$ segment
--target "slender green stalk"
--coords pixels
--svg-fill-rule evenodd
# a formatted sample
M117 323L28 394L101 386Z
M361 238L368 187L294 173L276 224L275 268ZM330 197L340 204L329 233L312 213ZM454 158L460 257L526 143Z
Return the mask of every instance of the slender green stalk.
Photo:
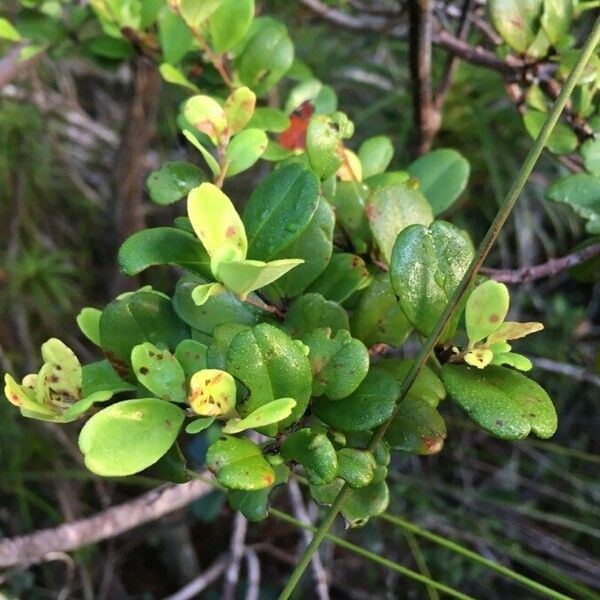
M413 533L404 529L403 534L421 574L431 579L431 574L424 556L420 548L420 546L416 538ZM427 592L430 600L439 600L439 596L435 588L427 585Z
M345 540L332 534L327 533L323 536L337 545L365 558L412 579L452 597L462 600L474 600L473 598L417 572L407 568L397 563ZM315 532L316 528L274 508L270 508L269 513L276 518L296 526Z
M481 243L473 260L453 294L430 336L429 336L402 383L396 408L390 419L380 426L371 439L368 449L372 450L383 437L389 424L398 411L400 402L404 399L435 347L444 329L458 307L467 290L490 251L511 211L516 203L560 116L575 86L600 39L600 16L596 21L590 35L580 52L576 62L523 163L501 207ZM284 589L280 595L278 600L287 600L290 596L314 554L325 537L349 492L347 483L338 495L292 573Z
M508 578L519 583L524 586L541 594L545 597L557 600L570 600L570 597L551 589L496 562L485 558L480 555L457 543L421 528L399 517L384 513L378 517L411 533L429 540L433 542L484 566L499 573Z

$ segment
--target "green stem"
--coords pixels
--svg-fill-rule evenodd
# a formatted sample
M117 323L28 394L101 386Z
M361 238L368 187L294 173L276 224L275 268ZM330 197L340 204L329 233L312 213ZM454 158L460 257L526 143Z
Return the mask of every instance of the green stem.
M431 574L427 565L425 558L422 553L418 541L411 531L405 530L403 534L421 574L431 579ZM439 600L439 596L436 589L428 585L426 588L430 600Z
M346 549L356 554L421 583L429 587L444 593L451 597L457 598L461 600L475 600L471 597L458 591L386 558L378 555L361 547L332 534L326 533L324 537L341 547ZM296 526L315 532L316 528L274 508L270 508L269 513L276 518Z
M387 513L384 513L378 517L411 533L429 540L450 550L501 574L506 577L511 579L530 589L538 592L547 598L551 598L557 600L570 600L570 597L564 595L522 575L494 561L487 559L457 543L430 532L422 529L415 525L396 516L391 515Z
M598 17L591 33L579 54L578 58L521 167L503 203L481 243L473 260L437 322L433 331L426 341L402 383L396 408L390 419L381 425L371 439L368 449L372 450L383 437L389 424L395 416L402 401L408 392L427 361L443 331L455 312L482 264L488 255L504 224L516 203L560 116L575 86L600 39L600 17ZM278 599L287 600L291 594L334 521L349 491L347 483L342 489L303 554Z

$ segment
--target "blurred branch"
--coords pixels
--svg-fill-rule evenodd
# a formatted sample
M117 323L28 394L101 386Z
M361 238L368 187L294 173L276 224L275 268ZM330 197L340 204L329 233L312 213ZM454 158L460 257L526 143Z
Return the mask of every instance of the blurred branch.
M240 512L236 512L233 523L233 530L230 543L229 565L226 572L224 585L221 600L234 600L236 596L236 591L239 578L240 564L245 552L245 539L247 531L248 522Z
M600 377L594 373L588 372L585 368L559 362L549 359L529 356L534 366L540 369L569 377L578 381L589 383L598 387L600 387Z
M516 284L545 278L554 276L561 272L581 264L593 258L600 256L600 243L595 243L578 251L560 258L555 259L551 259L544 263L537 265L524 267L513 270L496 269L484 267L480 268L481 273L488 276L497 281L509 284Z
M373 4L369 4L360 0L348 0L350 5L357 10L366 13L378 15L398 16L402 11L401 7L389 7L381 5Z
M0 540L0 569L18 565L24 566L43 562L51 552L67 552L114 537L141 525L158 519L167 514L184 507L193 501L209 493L213 488L210 484L198 479L185 484L160 488L149 492L131 501L110 508L91 517L61 525L55 528L40 530L28 535Z
M212 565L191 582L174 594L164 599L166 600L189 600L195 598L222 575L226 568L228 561L228 555L222 555L214 561Z
M245 556L247 567L247 571L248 575L247 580L246 600L258 600L260 592L260 579L261 575L260 570L260 563L256 552L251 548L246 547Z
M21 43L12 47L5 56L0 59L0 89L17 77L27 71L38 62L44 53L43 49L23 61L21 57L21 53L26 44Z

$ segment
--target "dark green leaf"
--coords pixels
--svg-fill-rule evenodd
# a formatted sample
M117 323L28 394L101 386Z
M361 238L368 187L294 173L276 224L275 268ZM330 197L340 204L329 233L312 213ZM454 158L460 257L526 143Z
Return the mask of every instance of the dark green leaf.
M356 252L362 254L366 253L369 247L371 239L371 234L365 211L366 199L369 193L369 189L363 184L355 182L340 182L336 185L335 194L327 197L334 208L337 221L339 225L345 232L348 236Z
M242 39L250 27L254 14L254 0L223 0L218 8L209 18L209 28L214 49L219 53L223 53L232 48Z
M191 32L185 22L177 15L171 11L166 11L159 21L159 38L165 62L175 65L179 62L192 47L194 39Z
M107 360L95 362L82 366L82 397L86 397L101 391L109 391L114 392L131 391L135 390L135 386L131 385L120 378Z
M309 293L301 296L294 301L290 306L286 314L284 326L291 336L295 338L299 338L304 334L318 328L325 327L329 328L334 335L340 329L349 329L349 324L347 312L336 302L327 300L319 294L315 293Z
M202 170L196 166L190 163L182 161L165 162L159 170L152 172L147 180L147 185L150 197L155 203L162 205L169 205L179 200L188 194L191 190L207 180L206 176Z
M383 173L387 168L392 159L394 152L393 145L388 137L382 135L369 138L362 143L359 149L358 154L362 167L363 180L375 175Z
M554 201L566 203L570 205L576 213L588 221L586 228L589 233L600 233L600 177L596 177L586 174L577 174L564 177L556 182L548 189L547 194L548 198Z
M338 460L338 476L345 480L351 488L361 488L369 485L372 481L377 465L372 453L368 451L354 448L343 448L337 452Z
M338 253L333 255L329 264L325 271L311 285L308 289L311 292L320 294L326 298L340 303L347 299L353 292L365 288L371 282L371 276L362 258L356 255L347 253Z
M295 461L304 467L311 483L328 483L336 476L338 468L337 454L332 444L324 433L315 433L309 428L304 428L288 436L281 446L281 453L284 458Z

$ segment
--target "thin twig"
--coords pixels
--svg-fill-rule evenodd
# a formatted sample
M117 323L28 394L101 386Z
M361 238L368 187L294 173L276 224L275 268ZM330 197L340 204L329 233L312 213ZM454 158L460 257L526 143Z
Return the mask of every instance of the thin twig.
M215 581L222 575L226 568L228 560L228 556L224 554L215 560L211 566L188 584L173 595L168 596L165 600L188 600L199 597L199 594Z
M508 284L518 284L555 276L560 273L594 258L600 256L600 243L595 243L573 253L560 258L551 259L544 263L532 266L528 266L513 270L486 268L488 267L481 268L480 272L497 281Z
M578 381L589 383L598 387L600 387L600 376L586 370L585 368L544 358L529 357L535 367L540 369L569 377Z
M380 5L372 4L368 4L360 0L349 0L349 4L354 8L359 11L366 13L375 15L390 16L397 16L401 14L402 10L400 7L391 7Z
M316 586L316 593L319 600L329 600L328 576L319 553L315 553L312 559L312 565L313 575ZM301 521L313 524L309 516L303 501L302 494L297 480L292 478L288 483L288 493L295 517ZM309 544L312 538L312 533L308 530L303 530L302 535L306 544Z
M22 50L26 47L26 43L19 43L11 48L0 60L0 89L13 80L27 71L36 64L45 53L45 49L40 50L25 60L22 59L21 54Z
M229 565L225 574L225 578L221 600L234 600L236 596L236 591L239 578L240 564L245 552L245 539L247 531L248 522L239 511L235 516L233 524L233 530L230 543Z
M245 551L245 555L248 575L247 582L246 600L258 600L260 591L260 578L261 580L260 563L257 554L252 548L247 547Z
M39 530L28 535L0 540L0 569L17 565L29 565L43 562L51 552L67 552L114 537L141 525L158 519L167 514L183 507L214 489L210 484L197 480L185 484L165 487L153 490L131 501L110 508L91 517L61 525L55 528Z

